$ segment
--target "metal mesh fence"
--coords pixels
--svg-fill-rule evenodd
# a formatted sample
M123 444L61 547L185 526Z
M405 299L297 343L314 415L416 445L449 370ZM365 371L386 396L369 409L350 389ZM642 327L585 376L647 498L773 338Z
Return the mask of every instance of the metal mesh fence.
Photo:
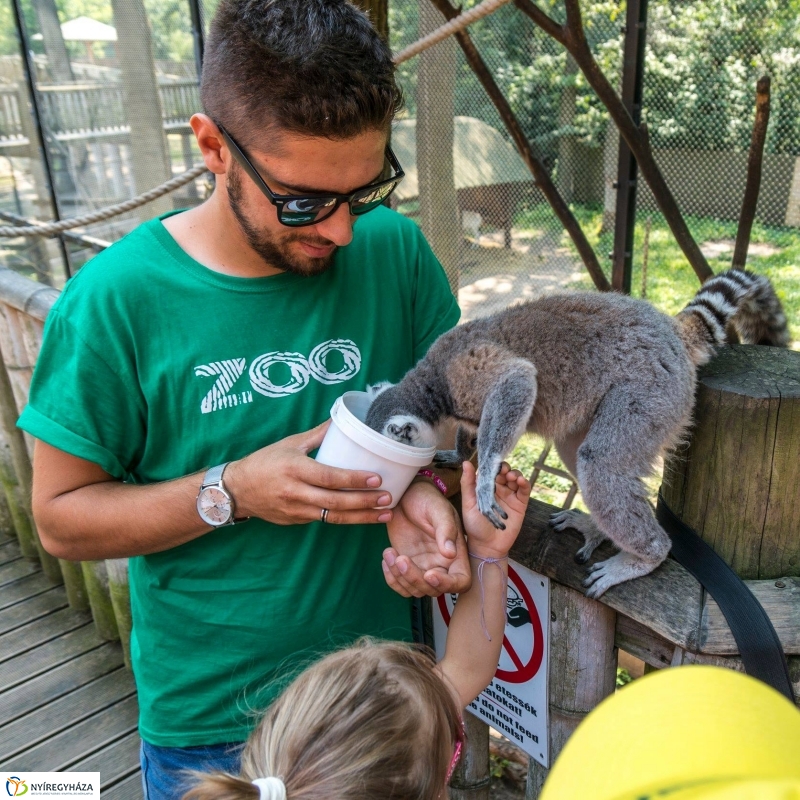
M584 276L583 268L560 225L513 145L491 100L471 70L455 40L445 41L400 67L400 81L406 96L406 111L393 132L393 144L411 178L398 190L399 210L416 218L458 288L464 319L489 314L511 303L570 285ZM578 207L579 216L585 219L584 209L602 202L604 184L616 179L616 138L609 157L604 151L609 117L564 50L510 4L470 28L470 34L539 157L552 173L563 197ZM587 32L594 51L613 83L618 83L621 64L620 6L616 3L586 5ZM444 21L427 0L389 0L391 46L395 52Z
M199 107L190 0L0 0L0 211L43 219L69 216L124 200L195 164L200 157L187 120ZM650 0L643 116L650 126L656 157L715 270L728 262L744 180L756 77L765 72L773 77L773 107L752 258L766 265L792 254L800 219L800 45L795 4L768 0ZM408 175L396 198L399 210L417 220L458 289L465 318L489 313L513 302L557 289L591 285L572 245L513 146L496 110L452 38L399 67L399 78L407 98L406 109L393 130L393 145ZM472 37L533 146L583 226L605 267L612 249L618 136L605 111L565 51L510 3L469 29ZM634 294L673 280L675 305L698 285L674 244L646 187L639 186ZM69 270L75 271L93 252L74 243L19 239L0 242L3 263L60 286ZM597 59L615 87L620 85L625 3L614 0L583 2L587 35ZM443 21L429 0L389 0L390 43L397 51ZM153 214L199 202L211 188L200 181L168 197L87 231L111 242ZM29 62L40 126L31 110L26 68ZM562 12L560 0L541 0L542 7L557 18ZM200 6L207 27L218 0L208 0ZM645 252L649 257L649 276L641 276ZM15 13L21 18L23 41L18 36Z

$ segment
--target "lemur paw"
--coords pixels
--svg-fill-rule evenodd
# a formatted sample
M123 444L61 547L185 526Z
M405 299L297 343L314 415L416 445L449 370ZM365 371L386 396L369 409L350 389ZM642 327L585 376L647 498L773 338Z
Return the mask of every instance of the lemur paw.
M589 515L576 509L568 509L550 515L550 524L555 530L560 531L567 529L574 529L584 536L585 543L577 552L573 560L580 564L586 564L594 551L606 538L599 530Z
M620 583L649 574L659 565L645 561L637 556L623 551L618 553L610 558L592 565L587 572L587 576L582 585L588 589L586 596L592 599L597 599L601 596L610 588Z
M550 526L559 532L569 528L577 531L583 533L583 524L590 520L590 516L576 509L567 509L551 514L549 521Z
M506 526L503 521L508 518L508 515L502 507L497 503L495 494L494 475L491 482L486 481L482 482L479 477L477 490L478 508L496 528L501 530L505 530Z

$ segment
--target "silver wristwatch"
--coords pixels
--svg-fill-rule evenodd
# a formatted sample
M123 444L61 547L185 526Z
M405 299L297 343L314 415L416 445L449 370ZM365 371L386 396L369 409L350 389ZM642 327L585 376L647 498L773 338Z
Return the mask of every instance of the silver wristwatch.
M232 497L223 484L223 474L229 462L210 468L205 474L196 501L197 511L204 522L214 527L220 527L244 521L249 518L235 518L235 505Z

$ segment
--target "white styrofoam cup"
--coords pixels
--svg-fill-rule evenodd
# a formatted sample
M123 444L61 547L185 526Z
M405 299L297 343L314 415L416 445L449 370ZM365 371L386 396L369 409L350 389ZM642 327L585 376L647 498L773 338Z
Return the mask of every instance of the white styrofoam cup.
M431 463L437 447L422 448L410 446L389 438L368 427L364 422L372 400L366 392L350 391L338 398L331 409L332 422L316 455L316 461L333 467L374 472L382 477L381 489L390 492L393 501L388 508L394 508L419 470Z

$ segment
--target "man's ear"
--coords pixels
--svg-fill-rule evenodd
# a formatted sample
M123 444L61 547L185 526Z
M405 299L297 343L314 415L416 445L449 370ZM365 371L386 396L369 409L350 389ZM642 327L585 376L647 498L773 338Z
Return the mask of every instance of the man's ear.
M389 388L394 385L388 381L384 381L373 385L368 386L366 391L370 399L374 401L376 397Z
M215 123L206 114L196 113L191 118L189 122L194 133L203 158L208 169L213 173L219 175L225 174L226 167L222 154L224 143L221 135Z

